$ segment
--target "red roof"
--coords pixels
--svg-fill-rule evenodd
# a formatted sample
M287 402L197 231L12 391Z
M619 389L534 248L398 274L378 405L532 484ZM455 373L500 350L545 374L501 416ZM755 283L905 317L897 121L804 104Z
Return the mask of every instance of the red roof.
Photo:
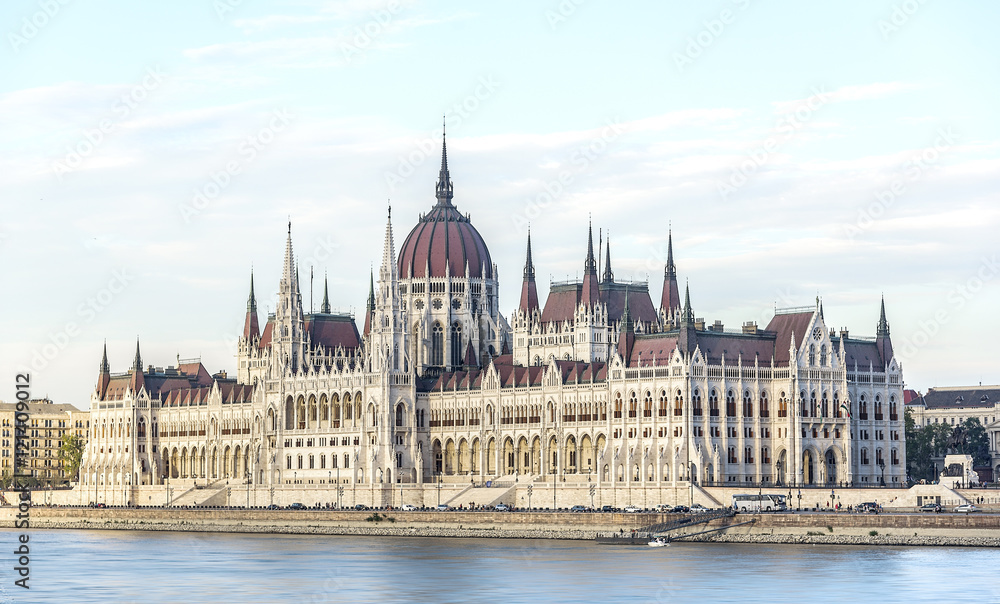
M348 315L316 314L305 316L305 330L309 334L314 346L321 345L328 349L334 349L341 346L348 350L357 349L360 345L361 338L353 319ZM269 330L264 329L270 336Z
M493 279L492 262L486 243L468 218L460 214L453 205L438 204L427 214L422 217L406 238L399 255L398 268L401 278L415 277L420 278L430 277L443 278L448 270L451 276L464 276L467 262L469 267L469 277ZM430 268L430 275L426 275L428 264Z
M767 326L766 331L776 332L777 338L774 344L774 355L776 365L788 365L790 342L793 331L796 339L796 350L800 347L805 337L807 337L806 331L814 311L807 312L801 312L775 315Z

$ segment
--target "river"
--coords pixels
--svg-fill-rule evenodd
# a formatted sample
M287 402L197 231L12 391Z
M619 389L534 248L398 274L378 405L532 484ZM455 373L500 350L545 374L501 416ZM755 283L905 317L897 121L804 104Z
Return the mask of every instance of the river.
M30 532L30 591L13 585L13 555L6 554L0 596L3 602L495 602L507 603L576 602L882 602L939 601L1000 602L1000 550L980 548L882 547L676 543L664 548L604 546L578 541L354 537L334 536L53 530ZM16 547L17 533L6 529L1 537L8 553Z

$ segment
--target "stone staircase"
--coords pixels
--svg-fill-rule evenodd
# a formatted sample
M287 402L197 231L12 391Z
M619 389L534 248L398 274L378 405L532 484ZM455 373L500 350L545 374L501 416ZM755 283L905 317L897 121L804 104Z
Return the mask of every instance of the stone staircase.
M221 479L204 486L193 487L172 499L170 505L174 507L195 506L224 506L227 504L226 499L226 491L227 485L225 479ZM233 488L240 488L239 484L232 484Z
M450 507L468 507L472 505L483 506L492 506L502 503L513 506L515 504L514 497L519 482L530 482L533 478L529 476L521 476L517 478L510 475L489 480L481 484L469 486L446 502Z

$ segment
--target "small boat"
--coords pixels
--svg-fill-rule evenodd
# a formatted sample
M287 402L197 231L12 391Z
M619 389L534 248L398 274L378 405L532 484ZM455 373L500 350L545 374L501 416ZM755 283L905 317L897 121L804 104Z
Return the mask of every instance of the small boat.
M662 537L657 537L649 541L647 545L650 547L664 547L669 545L669 538L660 536Z

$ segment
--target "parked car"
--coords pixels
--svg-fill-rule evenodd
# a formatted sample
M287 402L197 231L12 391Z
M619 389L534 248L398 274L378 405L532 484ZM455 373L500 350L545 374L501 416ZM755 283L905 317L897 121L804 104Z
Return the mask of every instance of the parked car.
M606 505L602 506L600 511L603 512L614 512L616 511L614 507L610 505Z
M709 511L709 509L700 504L696 504L691 506L689 510L690 513L705 513Z
M269 510L276 510L281 509L279 505L275 504L269 504L266 509Z
M680 505L678 505L673 507L670 511L672 513L686 513L690 511L690 510L691 509L686 506Z
M439 504L436 508L437 511L448 511L451 509L449 505L443 504Z
M494 506L495 511L504 512L509 512L510 508L506 505L501 503Z
M638 513L642 512L642 509L637 506L633 505L629 505L624 508L624 512L627 513Z
M356 504L353 508L357 511L363 511L368 509L366 505L361 504Z
M587 507L582 505L574 505L570 510L571 512L578 513L589 511Z
M299 502L296 502L289 505L287 509L298 510L305 509L306 507L305 505Z
M936 503L927 503L922 505L919 509L919 511L924 512L930 512L939 513L942 511L940 505Z
M965 513L976 512L981 511L975 505L971 504L964 504L954 507L953 511L957 513Z
M417 507L411 504L403 504L400 508L401 511L415 511Z
M857 513L868 513L879 514L879 507L877 503L873 502L865 502L857 505Z

